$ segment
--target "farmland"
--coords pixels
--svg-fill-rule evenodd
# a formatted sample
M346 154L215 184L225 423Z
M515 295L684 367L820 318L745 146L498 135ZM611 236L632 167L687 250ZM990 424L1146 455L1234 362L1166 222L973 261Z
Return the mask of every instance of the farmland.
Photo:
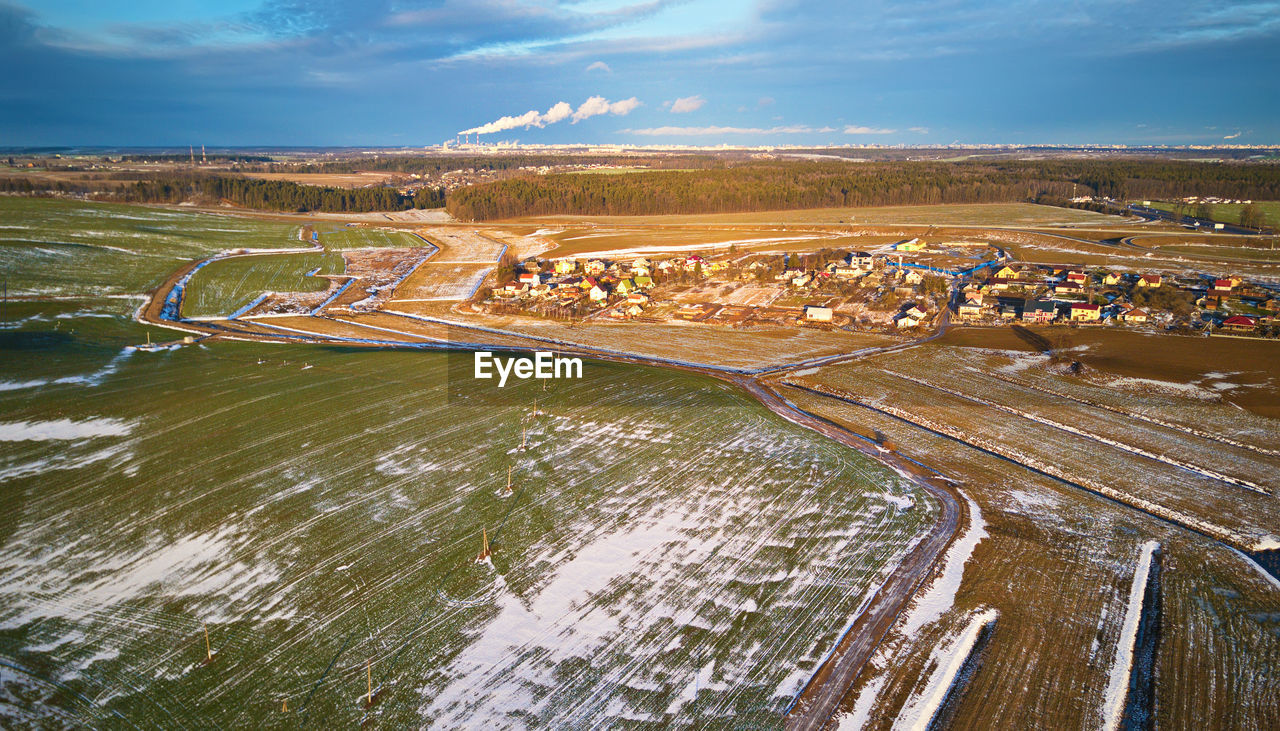
M263 256L226 259L212 262L193 277L184 300L183 313L190 317L227 316L251 302L263 292L320 292L329 289L332 283L321 275L339 275L344 273L345 265L342 256L334 252L316 253L310 252L284 256Z
M304 248L297 225L266 222L243 218L130 206L0 197L0 269L7 273L9 295L54 296L93 295L102 296L137 295L157 286L167 274L185 261L233 248Z
M1216 203L1208 205L1212 220L1239 225L1244 204L1240 203ZM1257 201L1255 204L1261 213L1264 225L1274 228L1280 226L1280 201ZM1151 201L1151 207L1165 211L1174 212L1178 211L1178 204L1162 201Z
M1160 727L1184 727L1212 717L1233 728L1274 729L1280 700L1280 630L1275 579L1240 554L1280 546L1277 342L1168 334L1153 327L953 327L926 340L948 297L896 281L881 286L937 295L916 335L843 316L869 312L867 292L844 282L804 289L772 253L842 247L884 253L896 227L778 223L648 225L577 220L556 224L416 225L412 232L326 222L305 227L217 215L60 201L0 201L25 228L9 239L74 238L93 217L103 235L59 258L22 257L23 278L46 287L6 306L0 379L0 494L12 508L0 521L0 712L6 726L295 726L301 724L467 727L776 727L788 722L884 728L935 717L937 726L1094 727L1118 699L1109 685L1132 634L1124 626L1142 545L1158 541L1162 555L1152 710ZM643 316L616 320L600 305L578 317L465 300L517 251L535 273L583 299L593 274L550 275L549 258L613 251L612 282L642 281L626 251L665 249L706 255L667 285L645 290ZM1200 240L1166 233L1110 242L1146 229L1095 218L1082 230L939 227L916 261L963 266L1008 252L1019 258L1091 257L1118 266L1236 267L1211 252L1193 258L1168 249ZM469 352L433 350L448 344L588 352L584 379L477 388ZM1043 208L943 207L938 218L1026 216L1044 228ZM677 318L680 307L760 308L752 321ZM182 323L158 316L187 269L218 253L182 289ZM196 342L135 349L156 325L178 326ZM834 673L848 640L871 658L848 675ZM840 706L838 719L814 714L808 681ZM829 302L837 322L807 322L801 306ZM1267 250L1239 247L1256 255L1241 272L1268 271ZM907 566L924 584L884 590ZM316 229L319 249L299 240ZM774 269L746 269L752 256Z
M591 363L584 380L494 394L445 395L448 379L468 377L444 355L333 349L296 352L234 342L158 353L128 352L139 326L107 318L89 322L73 344L41 340L38 322L21 332L49 367L26 362L6 368L15 386L3 392L5 515L0 578L5 715L12 723L108 725L123 717L141 725L289 725L299 716L327 723L458 724L568 725L649 721L691 727L735 717L773 725L850 614L915 533L932 522L932 503L890 471L771 416L729 386L659 370ZM362 704L367 660L376 688L373 708ZM494 552L489 563L473 562L484 531ZM616 405L605 417L591 404L603 397ZM207 663L203 630L207 624L214 655ZM514 493L503 491L508 466L513 468ZM66 377L46 383L49 369Z
M363 227L349 226L321 233L321 243L326 249L338 250L364 248L399 248L427 246L422 239L410 233Z
M1275 598L1268 581L1221 543L1163 519L1162 507L1175 507L1191 527L1214 522L1247 527L1239 537L1251 541L1275 531L1277 511L1274 495L1261 496L1220 480L1209 480L1097 440L1144 447L1192 465L1214 464L1229 475L1246 475L1275 490L1275 421L1243 414L1221 396L1239 390L1268 390L1269 374L1212 371L1216 358L1198 360L1198 382L1185 383L1197 365L1186 347L1168 354L1140 343L1119 343L1126 333L1085 333L1062 347L1085 364L1084 375L1071 375L1064 364L986 331L961 331L929 344L787 379L842 398L787 388L783 391L801 406L903 450L961 481L982 515L975 542L953 560L959 567L952 582L944 575L901 622L845 701L848 721L882 728L925 691L936 645L957 634L972 613L995 608L1000 617L963 696L944 710L953 725L1037 726L1047 717L1071 727L1096 725L1139 543L1151 537L1165 544L1166 573L1156 689L1158 725L1175 726L1231 705L1230 727L1270 728L1280 683L1273 672L1280 649L1271 612ZM1036 420L1050 419L1095 436L1092 445L1071 443L1079 437ZM1125 374L1155 352L1145 381ZM1244 642L1252 649L1243 655L1230 649ZM1096 484L1113 497L1087 490Z

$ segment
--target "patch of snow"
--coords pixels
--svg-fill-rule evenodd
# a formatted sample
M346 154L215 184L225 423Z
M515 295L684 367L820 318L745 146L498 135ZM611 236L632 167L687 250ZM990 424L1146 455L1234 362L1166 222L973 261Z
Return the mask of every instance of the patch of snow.
M937 666L923 692L907 702L892 728L913 731L927 731L956 680L965 662L970 655L983 629L996 621L999 613L994 609L988 609L973 617L959 636L952 642L936 647L930 658Z
M1125 617L1110 674L1101 711L1103 729L1117 729L1121 722L1130 679L1135 645L1149 573L1155 551L1159 549L1160 544L1155 541L1147 541L1142 545L1129 596Z
M0 423L0 442L37 441L71 441L113 436L126 436L131 433L136 423L112 418L93 418L79 421L65 419L42 421L28 421Z
M931 584L927 592L915 600L903 626L902 635L912 639L921 628L937 620L953 605L955 596L959 589L965 566L976 547L987 535L986 524L977 505L966 494L965 499L969 507L971 521L963 536L955 540L946 555L946 563L942 575Z

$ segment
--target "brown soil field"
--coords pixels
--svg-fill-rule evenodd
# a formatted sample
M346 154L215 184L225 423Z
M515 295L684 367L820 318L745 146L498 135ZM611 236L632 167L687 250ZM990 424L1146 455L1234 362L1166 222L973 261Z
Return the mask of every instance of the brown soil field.
M1232 380L1244 387L1223 391L1222 401L1270 418L1280 418L1280 342L1228 337L1179 336L1097 328L1050 327L1033 330L1061 348L1071 348L1069 359L1081 362L1087 370L1099 374L1178 383L1192 383L1205 380L1209 374L1232 372ZM1038 347L1019 337L1011 327L985 328L950 328L936 343L942 345L1037 352Z
M921 695L939 661L933 654L938 644L957 634L972 613L989 607L1000 611L996 626L965 689L946 706L949 728L1097 728L1139 544L1152 538L1163 543L1164 565L1156 694L1156 727L1274 728L1280 706L1280 630L1278 593L1257 571L1220 543L901 420L837 400L784 387L781 392L800 407L875 439L962 482L959 491L975 501L987 532L965 564L952 607L917 620L903 618L846 697L842 707L872 728L890 728L908 703ZM922 372L950 373L963 380L967 348L1036 351L1007 329L954 329L933 343L823 369L797 380L825 383L836 373L845 386L880 377L884 367L917 361ZM1097 353L1125 364L1156 348L1151 344L1195 339L1066 330L1069 336L1095 337L1078 356ZM914 413L929 413L939 395L899 380L892 402ZM983 415L972 409L955 424L963 431L1002 441L1006 433L989 425ZM1000 400L986 380L972 387L987 398ZM1274 496L1257 509L1277 513ZM1168 367L1177 372L1179 357L1167 356Z

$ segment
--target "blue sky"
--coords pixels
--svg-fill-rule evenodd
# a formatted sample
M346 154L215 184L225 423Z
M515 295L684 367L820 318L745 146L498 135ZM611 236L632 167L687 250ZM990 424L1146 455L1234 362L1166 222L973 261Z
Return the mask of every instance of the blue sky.
M176 0L0 2L0 145L419 145L439 143L465 130L485 141L721 144L1152 143L1157 144L1280 143L1280 2L1160 2L1148 0L987 2L959 0L852 0L845 2L670 0Z

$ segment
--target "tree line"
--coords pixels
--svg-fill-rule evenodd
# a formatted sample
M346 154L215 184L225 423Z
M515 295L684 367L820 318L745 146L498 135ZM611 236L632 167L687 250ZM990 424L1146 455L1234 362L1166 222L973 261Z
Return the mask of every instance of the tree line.
M251 208L287 211L363 212L445 207L460 220L485 220L534 215L624 215L689 214L834 207L985 203L1035 200L1060 205L1076 195L1163 199L1200 195L1259 200L1280 200L1280 164L1202 163L1181 161L1077 160L954 162L924 161L835 162L767 161L691 155L664 159L664 164L688 165L701 158L703 167L647 171L616 175L569 173L548 175L518 174L506 179L445 192L444 188L426 187L406 192L393 185L347 189L197 172L155 175L121 187L93 185L87 181L59 182L24 177L0 178L0 192L31 194L78 194L134 202L228 202ZM485 164L502 166L582 159L562 156L484 157ZM421 158L420 165L455 169L465 158ZM352 170L378 169L362 160ZM420 164L397 159L401 169ZM127 179L140 173L130 171L115 177Z
M240 177L174 176L138 182L122 189L116 195L117 199L131 202L176 203L193 200L226 201L249 208L284 211L361 212L404 210L414 208L438 208L444 205L445 193L443 188L420 188L407 195L397 188L381 186L350 189L304 185L282 180L258 180Z
M450 213L461 220L487 220L520 216L562 214L599 215L687 214L811 208L1025 201L1041 196L1062 199L1083 193L1119 198L1206 195L1273 200L1280 199L1280 166L1265 164L1212 164L1175 161L1125 161L879 162L749 162L702 170L643 172L612 176L569 174L518 177L451 191L446 206Z
M407 196L399 188L383 186L351 189L305 185L284 181L193 174L155 177L119 187L96 185L89 181L68 182L22 177L0 177L0 192L27 195L78 195L103 200L142 203L174 203L193 202L215 204L226 202L249 208L278 211L362 212L406 210L416 208L441 208L445 202L445 188L424 187L415 189Z

